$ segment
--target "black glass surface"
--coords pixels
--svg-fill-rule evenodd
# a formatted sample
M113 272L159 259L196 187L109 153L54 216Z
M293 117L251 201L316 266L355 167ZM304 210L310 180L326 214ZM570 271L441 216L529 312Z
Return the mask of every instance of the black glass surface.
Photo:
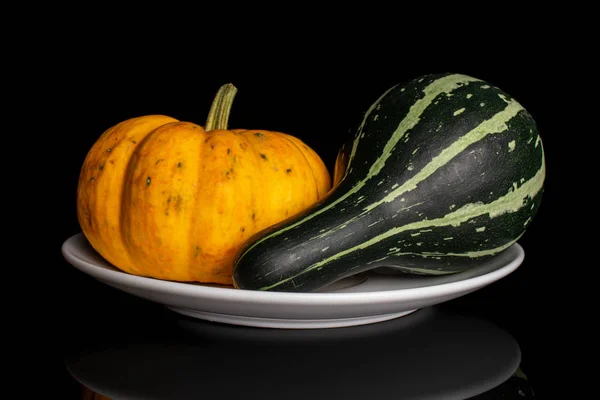
M320 398L369 399L397 398L410 399L527 398L533 396L534 390L522 366L522 352L519 344L510 333L485 319L464 315L444 306L426 308L409 315L389 321L359 326L327 329L270 329L221 324L186 317L154 304L109 291L120 300L118 307L81 318L66 339L63 350L65 366L74 381L96 393L115 399L188 399L209 398L232 399L297 399Z

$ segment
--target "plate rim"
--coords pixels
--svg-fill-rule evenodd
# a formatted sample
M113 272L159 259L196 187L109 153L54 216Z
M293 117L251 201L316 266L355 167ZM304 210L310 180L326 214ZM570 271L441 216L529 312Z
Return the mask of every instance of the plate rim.
M328 304L361 305L367 303L383 303L427 298L452 293L456 290L461 291L483 287L512 273L522 264L525 254L523 247L517 241L507 248L516 251L516 255L507 263L489 272L479 275L449 282L420 287L389 289L377 291L357 292L276 292L252 290L247 289L214 287L192 282L182 282L163 280L130 274L112 267L112 269L97 265L79 257L71 252L69 248L76 245L78 240L88 242L83 233L79 232L66 239L61 246L63 257L75 268L101 281L117 282L121 285L157 292L166 293L195 298L207 298L218 301L239 301L256 303L271 304L275 298L282 305L315 305Z

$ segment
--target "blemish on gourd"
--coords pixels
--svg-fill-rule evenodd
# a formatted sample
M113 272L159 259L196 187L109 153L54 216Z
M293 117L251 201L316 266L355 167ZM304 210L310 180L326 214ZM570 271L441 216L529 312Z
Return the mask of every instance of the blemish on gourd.
M193 256L194 258L198 258L202 253L202 250L200 246L196 245L194 249L194 253Z
M104 168L104 165L106 164L102 163L101 163L98 168L101 172Z
M245 232L245 227L241 227L241 231L242 233Z
M182 164L183 166L182 162L178 162L177 167L178 168L182 168Z
M514 150L516 146L516 142L517 141L513 140L512 141L508 143L509 151L510 152L514 151Z
M264 134L260 132L256 132L258 133L253 134L259 138L264 138Z
M165 159L160 158L162 159L158 159L155 164L156 165L157 165Z
M500 93L498 93L498 95L502 100L508 104L510 104L510 100L504 95Z
M231 153L231 149L229 148L227 148L227 154L229 155Z
M151 182L151 177L147 177L146 182L146 186L149 186Z
M291 173L292 169L291 168L287 168L286 171L286 173L289 173L287 174Z
M261 153L260 152L260 157L266 161L267 160L267 156L265 154Z
M112 149L110 147L108 148L107 148L106 152L111 152Z
M239 146L242 150L245 150L247 146L245 143L240 143Z

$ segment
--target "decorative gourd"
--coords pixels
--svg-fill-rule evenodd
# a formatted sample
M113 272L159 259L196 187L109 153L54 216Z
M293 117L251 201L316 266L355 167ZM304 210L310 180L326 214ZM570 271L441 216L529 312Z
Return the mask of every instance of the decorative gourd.
M81 170L77 192L77 209L79 222L83 233L96 251L116 267L131 274L175 281L192 281L230 285L234 258L238 249L251 235L308 207L328 192L331 187L330 175L320 156L301 140L288 134L264 130L226 130L232 102L237 89L231 84L222 86L215 98L205 127L161 115L149 115L126 120L110 128L102 134L87 154Z
M334 189L324 198L303 212L258 234L245 244L238 255L234 269L234 286L242 289L272 291L313 291L348 276L376 268L383 271L389 268L411 274L450 274L476 266L482 259L499 253L517 241L531 222L540 204L545 176L545 164L542 143L532 116L513 98L498 88L470 76L446 73L426 75L390 88L367 111L362 122L349 142L338 153L333 179Z

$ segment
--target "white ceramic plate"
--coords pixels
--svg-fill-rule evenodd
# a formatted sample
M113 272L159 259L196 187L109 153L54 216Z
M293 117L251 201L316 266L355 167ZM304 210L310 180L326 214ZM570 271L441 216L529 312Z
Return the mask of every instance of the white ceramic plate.
M346 279L316 293L265 292L191 283L181 283L136 276L118 270L102 258L89 244L80 232L66 240L62 247L62 254L68 262L81 271L106 284L128 293L163 305L180 314L211 321L231 324L272 328L329 328L374 323L403 316L424 307L435 305L470 293L503 278L518 268L524 259L524 249L516 243L498 255L465 272L442 276L423 276L387 275L368 273Z

